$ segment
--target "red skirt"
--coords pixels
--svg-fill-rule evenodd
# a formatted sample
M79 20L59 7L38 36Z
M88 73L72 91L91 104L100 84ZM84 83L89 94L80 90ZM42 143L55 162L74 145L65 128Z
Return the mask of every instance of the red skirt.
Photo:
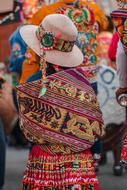
M93 158L89 150L79 153L74 153L66 154L56 153L56 154L42 150L42 148L38 146L34 145L31 152L30 153L28 161L26 170L24 174L23 180L23 184L21 190L99 190L98 180L95 173L94 169L94 165Z
M121 160L125 162L127 162L127 137L126 135L124 142L123 148L122 151Z

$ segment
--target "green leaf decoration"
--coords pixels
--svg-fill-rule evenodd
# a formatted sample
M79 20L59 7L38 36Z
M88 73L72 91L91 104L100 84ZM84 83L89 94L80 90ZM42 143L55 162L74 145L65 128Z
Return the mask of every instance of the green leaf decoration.
M69 9L67 13L68 16L71 20L72 18L72 10Z
M86 9L82 9L83 14L84 12L84 16L86 20L87 22L88 20L88 10Z
M42 88L39 94L39 98L44 95L45 95L45 94L47 90L45 86L43 87Z
M81 23L83 20L83 19L82 15L79 15L76 20L77 23Z

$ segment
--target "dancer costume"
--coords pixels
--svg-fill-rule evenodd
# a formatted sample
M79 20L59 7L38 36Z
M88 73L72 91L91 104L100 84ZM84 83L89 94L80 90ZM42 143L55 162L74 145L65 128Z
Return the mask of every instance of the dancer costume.
M29 83L17 87L17 96L19 104L21 128L28 139L35 143L29 156L26 170L24 174L22 190L52 190L75 189L90 190L99 189L98 182L94 169L93 159L90 150L96 139L102 135L103 135L103 124L102 115L95 95L88 81L84 77L80 68L74 69L69 69L50 75L45 80L44 73L44 66L42 74L43 78L43 81L39 80ZM21 36L30 47L32 49L40 56L40 52L46 53L45 58L47 62L60 66L68 67L76 67L83 62L83 55L74 43L78 33L76 28L71 20L67 16L59 14L53 14L45 17L39 27L29 25L25 26L20 31ZM44 57L40 58L44 61Z
M117 0L119 7L119 8L111 13L112 19L113 22L119 37L120 41L118 44L117 57L116 62L117 62L119 81L121 90L121 94L125 93L126 95L127 89L127 79L126 74L127 68L126 64L127 60L127 0ZM124 143L122 151L121 160L125 163L127 164L127 135L124 140Z

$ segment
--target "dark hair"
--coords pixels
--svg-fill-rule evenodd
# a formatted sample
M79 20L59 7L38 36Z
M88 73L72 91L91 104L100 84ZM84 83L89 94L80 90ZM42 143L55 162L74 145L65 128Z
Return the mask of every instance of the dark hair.
M57 71L54 64L47 62L45 63L47 63L47 67L46 74L47 76L53 74L57 72ZM66 67L58 66L58 70L65 70L70 68L68 67ZM40 63L40 58L37 54L36 57L37 63Z
M46 74L47 76L55 73L56 71L54 67L53 68L53 64L49 63L47 63L47 67Z
M57 72L57 70L56 70L54 65L51 63L47 62L47 72L46 70L47 76L53 74ZM58 70L66 70L70 68L68 67L66 67L58 66Z
M112 32L113 32L114 26L112 22L112 18L111 17L107 15L106 17L108 21L108 24L107 31Z

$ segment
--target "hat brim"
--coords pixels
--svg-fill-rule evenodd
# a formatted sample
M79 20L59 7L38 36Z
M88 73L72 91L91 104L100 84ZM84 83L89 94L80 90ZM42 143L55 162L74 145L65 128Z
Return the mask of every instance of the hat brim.
M83 60L83 55L79 48L75 45L74 46L71 52L65 52L54 50L50 50L46 51L46 61L53 64L65 67L75 67L81 64L82 64ZM40 56L40 49L39 42L36 36L36 31L38 27L39 26L31 25L25 25L27 26L22 26L19 31L21 36L25 42L36 54Z

